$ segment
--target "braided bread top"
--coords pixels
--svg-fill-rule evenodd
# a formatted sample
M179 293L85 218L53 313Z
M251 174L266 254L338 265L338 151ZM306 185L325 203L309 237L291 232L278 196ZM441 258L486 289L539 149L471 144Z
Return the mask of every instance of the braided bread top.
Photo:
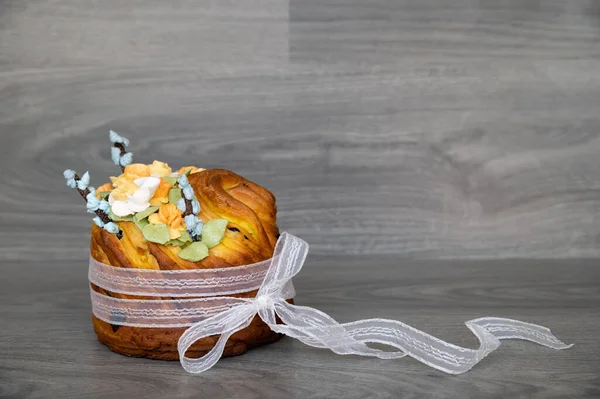
M177 269L220 268L254 263L271 258L279 233L275 218L277 210L274 195L266 189L231 171L220 169L199 171L188 176L189 181L201 206L199 217L205 222L217 218L227 219L229 223L222 242L209 250L209 256L198 262L190 262L177 256L181 248L169 245L163 245L146 241L137 226L131 222L117 222L124 234L121 240L95 225L92 226L91 254L97 261L121 267L170 270Z

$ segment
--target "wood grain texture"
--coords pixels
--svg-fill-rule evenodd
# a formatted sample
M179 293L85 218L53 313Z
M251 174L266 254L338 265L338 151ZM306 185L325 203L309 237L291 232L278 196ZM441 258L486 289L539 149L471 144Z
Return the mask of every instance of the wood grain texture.
M593 257L600 255L598 239L600 122L600 28L597 1L458 2L377 0L370 2L252 0L244 3L175 1L166 6L159 2L98 2L90 4L66 0L43 2L16 0L0 4L0 104L2 192L2 223L20 226L0 233L0 256L5 259L74 259L83 256L89 217L75 210L81 200L64 188L60 174L66 168L89 169L96 185L117 171L110 165L106 134L110 127L129 137L138 160L150 162L156 158L174 163L229 168L272 190L278 196L281 228L306 237L315 253L386 253L418 258ZM40 194L54 199L42 212L35 206ZM30 238L38 241L35 249L27 248ZM59 233L48 236L57 225Z
M407 358L388 361L335 355L328 351L308 347L295 340L285 338L277 343L253 350L240 357L223 359L210 371L198 376L187 375L178 363L125 357L113 353L97 341L91 326L90 305L83 262L5 263L1 269L8 276L20 276L19 285L0 279L0 317L3 321L0 331L0 397L7 398L176 398L199 397L222 398L394 398L398 397L461 398L594 398L600 396L600 347L597 342L600 331L600 291L598 287L600 272L596 261L419 261L401 262L394 258L342 257L311 256L295 281L298 303L319 308L342 322L371 317L383 317L401 320L451 342L468 347L476 347L477 341L462 323L467 320L487 315L510 317L546 325L560 338L577 344L567 351L556 351L520 341L505 341L500 348L468 373L460 376L449 376Z
M0 3L0 187L0 397L130 398L237 397L251 398L390 397L599 397L600 354L598 350L600 294L597 262L581 258L599 258L600 204L600 3L595 0L418 0L344 0L146 1L5 0ZM488 314L526 319L550 326L559 337L578 344L569 351L555 352L519 342L509 342L466 376L447 377L410 360L392 361L340 357L287 340L220 363L215 370L201 376L187 376L177 364L126 358L111 353L96 341L92 330L85 269L91 219L78 195L64 187L63 169L89 170L96 186L119 170L110 164L107 132L111 128L129 137L137 161L167 160L172 164L231 169L269 189L277 196L280 228L305 238L311 245L311 259L298 280L299 302L323 309L342 321L375 316L397 318L458 344L476 345L461 321ZM531 258L566 258L562 261L538 261Z

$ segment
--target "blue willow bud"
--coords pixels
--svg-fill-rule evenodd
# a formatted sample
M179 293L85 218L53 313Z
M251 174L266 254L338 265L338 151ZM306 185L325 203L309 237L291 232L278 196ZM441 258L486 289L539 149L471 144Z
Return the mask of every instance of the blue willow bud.
M114 143L118 143L123 144L126 148L129 144L129 140L126 138L119 135L119 134L112 130L110 130L109 135L110 140L114 145Z
M104 200L101 200L99 204L98 209L102 211L107 214L110 212L110 205L108 201Z
M178 182L180 188L183 189L189 186L189 181L186 175L184 174L179 177Z
M129 165L133 162L133 154L130 152L126 152L120 159L120 165L124 167L128 166Z
M74 178L76 174L74 170L68 169L63 172L63 176L65 177L67 186L71 188L76 188L77 184Z
M110 233L115 234L119 232L120 230L118 226L114 223L112 222L110 222L104 225L104 229Z
M193 199L192 202L192 213L194 214L198 214L200 211L200 206L199 202L195 199Z
M194 192L192 187L188 185L182 190L184 197L188 200L192 200L194 197Z
M202 234L203 228L203 222L200 220L198 220L198 224L195 226L194 231L194 236L199 236Z
M100 217L97 216L93 218L93 221L98 227L103 228L105 224L104 223Z
M89 172L86 172L77 182L77 187L81 190L85 190L88 186L90 181L90 177Z
M120 154L121 152L119 148L115 147L111 147L111 158L114 164L118 166L120 165L120 159L121 155Z
M185 200L184 198L180 198L177 203L177 207L181 212L185 212L186 210L186 205Z
M193 230L196 226L198 224L198 220L196 216L194 215L186 215L184 219L185 224L188 231L193 231Z
M96 197L96 194L95 189L92 189L88 195L86 197L88 210L93 211L94 211L98 210L100 204L100 200Z

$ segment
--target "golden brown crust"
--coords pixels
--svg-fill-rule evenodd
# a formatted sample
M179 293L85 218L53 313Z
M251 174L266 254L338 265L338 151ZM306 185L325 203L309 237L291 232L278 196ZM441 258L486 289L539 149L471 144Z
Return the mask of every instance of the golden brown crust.
M223 218L229 220L229 228L238 228L239 232L227 234L221 245L213 250L211 254L231 264L254 263L268 258L272 255L279 231L276 222L276 214L277 210L273 194L260 186L230 171L220 169L216 169L193 174L189 176L190 183L194 189L201 205L201 212L200 216L204 221L216 218Z
M118 222L123 234L122 240L96 226L92 226L91 253L95 260L118 267L152 269L206 269L227 267L253 263L271 258L279 232L276 223L276 212L275 197L267 190L230 171L217 169L190 174L189 180L201 205L200 218L205 221L220 217L229 221L228 228L221 243L210 249L208 257L198 262L190 262L178 257L179 247L161 245L145 241L142 234L135 224L130 222ZM185 328L141 328L112 325L93 317L94 328L100 341L116 352L126 355L159 359L178 359L177 342ZM249 348L278 340L280 336L272 331L259 318L255 318L250 326L233 335L228 341L224 355L231 356L243 353ZM213 347L218 337L207 337L194 344L187 355L192 357L201 356ZM107 292L95 286L91 287L98 292L121 298L142 298ZM256 295L256 291L235 295L242 297L252 297Z
M122 326L115 333L110 325L92 316L95 331L100 342L106 345L113 351L127 356L142 357L164 360L178 360L177 342L185 328L152 328L152 334L141 334L138 328ZM272 332L269 328L260 318L255 317L250 326L232 335L227 342L223 353L224 357L239 355L254 347L274 342L280 339L282 335ZM217 335L198 340L186 353L187 357L196 358L205 355L215 344L218 339Z

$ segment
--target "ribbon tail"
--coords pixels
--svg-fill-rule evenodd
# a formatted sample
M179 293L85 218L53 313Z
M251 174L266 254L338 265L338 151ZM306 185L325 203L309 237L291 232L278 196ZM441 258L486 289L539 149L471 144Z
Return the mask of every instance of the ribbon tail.
M178 342L178 350L181 364L187 372L196 374L207 370L214 366L221 357L228 339L236 332L250 325L256 313L255 307L251 303L246 303L234 307L199 322L191 326L183 333ZM206 337L221 334L215 346L205 355L199 358L191 358L184 356L188 349L198 340Z
M399 358L407 355L429 366L450 374L461 374L469 370L501 345L499 340L508 339L518 339L527 340L554 349L565 349L571 346L559 341L546 327L510 319L489 317L472 320L465 323L478 339L481 346L477 349L464 348L444 341L399 321L384 319L369 319L348 323L340 324L321 311L308 307L292 305L285 302L277 302L275 306L275 311L285 325L272 324L273 319L268 321L271 329L298 339L308 345L321 348L327 348L338 354L349 354L377 357L383 359ZM397 351L384 351L369 347L366 343L378 343L393 347Z
M352 355L372 356L382 358L398 358L406 356L403 352L399 351L388 352L366 346L366 342L378 342L378 340L364 339L364 332L359 329L348 328L320 310L304 306L293 305L283 301L275 303L274 310L284 324L274 324L274 317L265 320L273 330L297 339L310 346L321 348L327 348L338 354L347 355Z
M499 340L512 339L517 339L530 341L553 349L560 350L567 349L573 346L573 344L566 344L554 336L549 329L543 326L512 319L493 317L484 317L465 322L468 328L477 335L478 333L474 330L474 326L480 328L493 335Z
M572 346L564 343L556 338L546 327L510 319L491 317L469 320L465 324L478 338L481 346L477 349L471 349L462 347L446 342L415 328L398 321L381 319L365 320L369 322L385 326L389 329L395 330L396 344L401 344L408 355L432 367L450 374L461 374L469 370L500 346L500 340L509 339L516 339L527 340L554 349L566 349Z

